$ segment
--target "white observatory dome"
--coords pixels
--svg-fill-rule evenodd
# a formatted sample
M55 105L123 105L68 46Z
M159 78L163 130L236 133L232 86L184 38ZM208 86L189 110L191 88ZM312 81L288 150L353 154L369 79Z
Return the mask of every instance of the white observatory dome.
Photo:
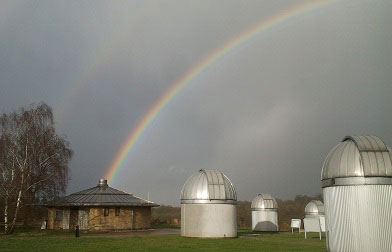
M224 174L217 170L201 170L189 177L183 186L181 193L181 235L191 237L237 237L236 205L237 201L235 188L228 178Z
M330 251L392 251L392 242L384 237L392 237L392 216L389 209L392 204L392 158L391 151L381 139L375 136L346 136L341 142L333 148L327 156L321 172L321 176L325 209L326 230L328 234L327 245Z
M306 205L305 210L305 217L309 218L313 217L317 217L325 215L324 214L324 206L323 202L322 202L318 200L312 200Z
M251 205L252 215L252 230L257 231L263 231L274 232L279 231L278 218L278 205L275 199L269 194L258 194L253 200Z
M277 209L276 210L278 209L278 205L275 199L269 194L258 194L253 200L251 205L251 209L254 210Z

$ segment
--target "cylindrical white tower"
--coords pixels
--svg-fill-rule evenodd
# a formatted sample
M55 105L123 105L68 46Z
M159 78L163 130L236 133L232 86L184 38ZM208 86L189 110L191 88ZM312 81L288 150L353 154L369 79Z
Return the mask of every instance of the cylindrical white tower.
M320 216L324 216L324 205L321 201L317 200L312 200L306 205L305 210L305 218L319 218Z
M253 200L251 205L252 215L252 231L263 231L274 232L279 231L278 218L278 205L275 199L269 194L258 194Z
M332 251L354 251L358 252L373 251L392 251L392 216L391 212L392 200L392 159L390 149L376 136L348 136L339 144L332 149L325 160L321 175L325 208L327 240L327 250Z
M224 174L217 170L201 170L193 175L184 183L181 193L181 235L189 237L236 237L237 233L236 208L237 200L235 188L228 178Z

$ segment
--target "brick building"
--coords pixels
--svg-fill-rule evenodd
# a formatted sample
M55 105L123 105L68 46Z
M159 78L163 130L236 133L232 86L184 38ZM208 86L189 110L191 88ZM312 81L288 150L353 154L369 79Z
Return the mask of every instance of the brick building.
M71 194L65 197L60 201L52 205L48 205L48 211L47 228L52 229L75 230L77 224L81 230L110 230L143 229L150 228L151 224L151 208L159 206L151 201L145 200L128 193L109 187L106 179L100 179L99 184L95 187Z

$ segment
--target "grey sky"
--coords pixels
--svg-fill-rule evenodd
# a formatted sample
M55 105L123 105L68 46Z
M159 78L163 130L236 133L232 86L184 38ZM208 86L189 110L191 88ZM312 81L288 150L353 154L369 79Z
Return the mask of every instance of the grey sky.
M112 185L145 198L150 191L151 199L162 204L179 204L179 193L186 178L199 169L221 169L235 185L240 200L251 200L257 193L268 192L279 198L290 198L298 194L314 194L320 192L320 169L329 150L347 134L375 134L392 146L392 15L392 1L341 0L308 12L259 34L241 45L210 66L173 99L146 131L119 171ZM75 153L70 169L69 193L95 185L115 156L120 146L141 117L174 82L207 55L253 25L305 1L233 1L14 1L0 2L0 110L4 112L35 102L44 101L54 108L58 131L67 136Z

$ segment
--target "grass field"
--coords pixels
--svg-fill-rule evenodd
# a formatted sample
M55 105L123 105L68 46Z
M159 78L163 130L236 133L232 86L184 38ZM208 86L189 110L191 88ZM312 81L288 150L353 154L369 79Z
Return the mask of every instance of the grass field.
M44 232L20 232L16 234L7 236L0 234L0 251L70 251L74 252L81 251L173 251L276 251L325 251L325 240L319 241L317 234L310 235L307 240L304 239L303 234L282 232L277 234L265 233L249 236L251 232L244 230L239 230L239 238L213 239L185 238L176 234L166 235L134 235L130 236L124 235L102 234L81 234L81 237L75 238L73 233L55 232L46 231Z

